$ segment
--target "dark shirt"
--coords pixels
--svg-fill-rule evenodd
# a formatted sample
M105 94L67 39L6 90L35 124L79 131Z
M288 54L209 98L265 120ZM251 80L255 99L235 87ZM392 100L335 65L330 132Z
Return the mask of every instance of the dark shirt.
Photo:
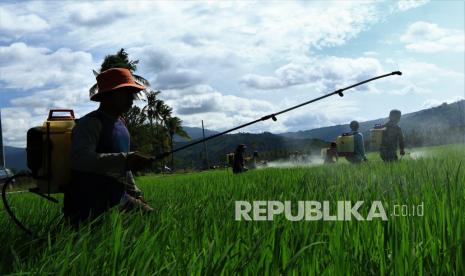
M236 151L234 156L234 160L233 171L235 172L239 172L243 170L244 168L244 156L242 151Z
M400 149L404 151L404 139L403 134L401 129L397 124L390 122L389 122L385 125L385 129L383 133L380 151L389 152L395 152L397 151L397 147L399 144Z

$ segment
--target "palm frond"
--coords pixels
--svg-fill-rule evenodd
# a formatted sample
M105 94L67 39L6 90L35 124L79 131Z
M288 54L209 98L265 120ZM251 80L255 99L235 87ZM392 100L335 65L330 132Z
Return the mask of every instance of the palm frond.
M96 82L89 90L89 96L91 97L97 93L98 91L98 86Z
M150 86L150 82L144 78L138 75L133 74L133 76L136 82L143 85L144 86Z

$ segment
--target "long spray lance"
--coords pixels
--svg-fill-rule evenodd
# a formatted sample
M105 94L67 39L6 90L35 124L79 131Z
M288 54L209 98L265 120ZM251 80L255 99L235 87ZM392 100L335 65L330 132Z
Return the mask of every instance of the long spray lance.
M390 73L371 78L363 81L344 88L339 89L333 92L319 97L300 104L294 106L275 113L270 114L250 122L216 134L180 147L170 151L159 154L154 157L155 160L159 160L172 154L176 152L190 147L195 145L223 135L231 132L254 124L263 121L270 119L277 121L276 115L277 116L290 111L323 99L334 95L344 96L343 91L353 88L372 81L393 75L402 75L401 71L395 71Z

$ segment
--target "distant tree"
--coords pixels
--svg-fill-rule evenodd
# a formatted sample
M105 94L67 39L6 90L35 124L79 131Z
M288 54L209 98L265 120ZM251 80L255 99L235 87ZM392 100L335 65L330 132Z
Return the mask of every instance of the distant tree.
M184 138L189 139L190 139L189 135L184 130L181 125L182 125L182 120L177 117L168 117L165 123L168 131L169 136L170 150L173 150L174 136L176 134ZM171 154L171 163L170 165L173 170L174 167L174 156L175 155Z
M163 130L159 132L159 138L161 142L161 151L165 153L165 145L169 145L169 138L167 128L167 122L168 120L171 116L172 112L172 108L167 105L163 102L160 102L158 111L160 115L163 128L160 129Z
M146 93L146 104L141 111L145 114L150 126L151 132L152 138L153 136L152 143L152 147L154 151L153 154L156 154L155 155L159 153L157 150L156 143L157 142L155 138L159 139L158 138L158 135L155 135L155 131L158 131L158 121L160 118L159 108L158 107L160 100L157 99L157 96L162 92L158 91L150 91Z

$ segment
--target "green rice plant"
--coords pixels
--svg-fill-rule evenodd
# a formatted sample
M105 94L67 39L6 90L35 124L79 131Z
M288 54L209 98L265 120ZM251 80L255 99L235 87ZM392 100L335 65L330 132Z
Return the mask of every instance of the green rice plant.
M234 176L228 169L181 175L155 175L139 177L137 181L147 199L157 211L149 215L138 213L120 213L115 209L102 216L101 224L96 227L87 226L75 231L64 225L53 223L53 218L61 213L60 206L45 201L32 194L13 194L8 197L17 215L29 225L48 238L44 240L31 239L12 224L3 209L0 209L0 274L27 275L150 275L183 274L201 275L258 274L362 275L369 274L394 275L463 275L465 271L465 214L465 144L415 149L399 163L383 164L375 153L369 155L369 162L358 165L343 163L327 166L258 169ZM371 221L289 221L282 215L276 216L273 221L235 221L235 204L237 200L251 201L292 201L295 208L298 201L328 201L332 210L336 210L337 201L366 202L381 201L388 214L388 220L375 219ZM413 206L423 205L423 216L392 216L391 210L398 204ZM359 210L364 218L369 213L370 205L365 203Z

